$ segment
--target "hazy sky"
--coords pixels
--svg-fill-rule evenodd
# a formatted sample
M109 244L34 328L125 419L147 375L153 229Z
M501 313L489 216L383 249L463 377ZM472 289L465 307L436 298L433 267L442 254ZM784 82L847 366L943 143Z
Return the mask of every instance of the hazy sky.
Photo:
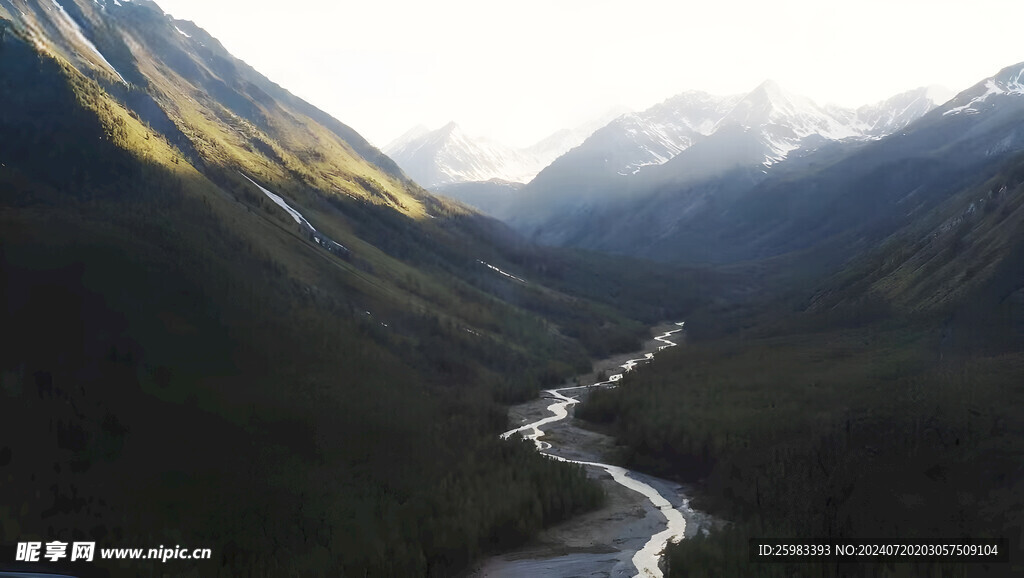
M784 0L765 1L711 0L417 0L156 0L169 14L195 22L221 40L228 49L278 83L344 121L380 147L419 123L434 129L453 119L472 134L489 136L513 145L527 145L558 129L573 126L620 104L640 110L690 88L728 95L748 91L767 78L775 79L784 89L826 103L860 106L917 86L939 84L958 91L1024 58L1018 27L1024 20L1024 3L1019 0Z

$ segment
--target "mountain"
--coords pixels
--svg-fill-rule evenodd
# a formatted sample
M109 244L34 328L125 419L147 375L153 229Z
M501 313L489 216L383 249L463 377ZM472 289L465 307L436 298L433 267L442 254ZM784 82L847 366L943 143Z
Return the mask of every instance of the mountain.
M878 138L897 132L923 116L935 107L947 102L955 96L953 92L941 86L930 86L916 89L897 95L877 104L860 107L856 112L860 131L867 136Z
M679 315L702 298L689 273L633 262L631 279L621 280L622 261L536 248L491 219L423 190L354 130L278 86L234 56L195 23L173 19L148 0L0 0L0 325L15 339L0 351L0 450L0 541L89 540L107 548L177 543L212 546L213 560L165 565L166 575L455 575L481 553L523 542L542 526L598 505L600 498L582 471L543 458L524 444L498 441L507 424L502 402L529 397L540 387L590 367L590 357L634 347L646 321ZM97 560L95 566L35 564L29 570L92 575L139 575L148 565ZM691 298L665 297L665 287L694 287Z
M701 575L756 575L759 564L731 554L743 544L763 538L766 526L794 544L824 535L856 541L882 527L923 542L951 533L964 536L1020 535L1024 508L1016 497L1024 488L1018 432L1024 430L1024 396L1019 385L1024 363L1024 93L1024 62L985 79L887 137L832 145L777 164L760 181L740 183L750 172L662 191L641 209L624 202L588 225L604 239L660 253L660 258L754 263L784 291L693 313L687 321L688 347L674 350L624 387L593 394L576 413L615 433L631 465L694 482L702 505L733 524L705 540L682 541L668 548L669 563ZM1009 562L980 574L1020 574L1022 542L1007 543ZM805 567L808 574L839 577L849 571L831 563ZM862 563L857 570L867 575L892 576L891 566Z
M565 152L578 145L598 127L623 111L620 106L589 122L571 129L563 129L527 148L513 148L488 139L469 137L454 121L434 131L416 127L386 146L384 150L419 184L432 190L449 184L497 180L518 183L528 182L543 168Z
M1024 429L1024 393L1019 386L1024 362L1024 152L972 170L940 203L921 210L882 241L862 248L831 276L791 279L789 292L739 306L721 307L689 318L687 347L668 354L624 387L593 394L576 412L622 439L630 464L695 483L698 498L711 513L730 520L731 527L702 541L684 540L666 550L672 565L707 575L757 575L759 563L733 555L738 546L763 537L766 525L796 544L823 535L854 541L883 527L923 542L952 532L965 536L1019 535L1024 508L1017 496L1024 490L1024 450L1017 433ZM1008 561L980 576L1024 573L1021 541L1004 542ZM804 573L839 578L849 571L826 563L801 567ZM947 112L974 101L993 85L1009 94L998 82L964 94ZM890 576L892 566L858 563L864 575ZM784 266L792 272L814 251L803 251Z
M928 212L967 182L999 165L1015 152L1024 149L1024 100L1011 87L1022 65L1015 65L967 90L901 130L885 138L811 154L758 184L755 188L719 202L718 206L698 216L710 227L721 225L719 238L746 247L733 255L740 258L769 256L816 246L818 251L835 250L837 255L850 255ZM959 107L987 93L992 84L1007 89L989 96L994 99L974 115Z
M439 129L423 133L414 130L387 146L385 150L415 181L428 188L455 182L484 181L495 179L514 181L528 180L534 171L536 161L524 152L489 140L469 137L456 123L451 122Z
M599 130L580 147L558 162L563 164L572 162L576 159L590 159L594 169L600 168L603 173L625 175L634 174L643 166L662 164L690 146L697 140L714 132L718 120L735 105L737 97L717 97L701 92L688 92L672 98L643 112L624 115Z
M831 140L839 140L861 136L855 127L855 123L839 109L830 110L819 106L811 100L784 92L774 81L766 81L760 85L738 102L716 125L716 132L726 127L740 127L746 131L760 131L767 151L763 163L767 165L783 160L790 151L800 149L804 139L815 137Z
M417 125L406 132L397 138L385 147L386 150L399 150L417 141L417 140L427 136L432 131L423 125Z
M978 84L957 96L948 106L944 107L943 115L970 115L990 113L1001 107L1007 106L1007 102L1016 101L1024 92L1024 74L1019 67L1008 67L996 75Z
M665 108L673 109L682 120L671 125L686 131L670 158L659 155L647 166L629 170L616 146L637 154L635 133L612 124L541 172L518 196L515 203L498 216L541 242L666 258L673 253L694 255L694 249L668 241L709 206L727 203L730 197L744 193L766 180L783 180L813 164L821 164L902 129L940 104L933 99L942 98L941 90L918 89L857 110L820 106L805 98L787 93L769 80L742 97L712 99L703 94L694 108L694 97L674 99L648 112L666 119ZM693 126L703 126L704 134L693 130ZM669 134L663 127L658 134ZM699 105L710 102L714 107Z
M513 203L518 192L525 186L521 183L497 179L486 181L477 181L453 183L437 186L435 192L440 195L456 200L489 215L505 213L509 205Z
M754 260L763 271L777 271L785 291L694 313L687 321L687 347L673 350L624 387L593 393L575 413L616 434L631 465L694 483L700 503L714 515L730 520L730 527L703 540L684 540L667 548L670 565L701 575L758 575L761 564L733 554L740 546L763 538L766 528L786 542L799 543L825 536L854 541L884 528L915 541L941 540L941 536L1020 536L1024 517L1021 431L1024 423L1024 199L1024 66L1023 62L1000 71L892 135L810 162L764 181L750 193L711 201L678 232L661 240L669 250L685 245L714 259L742 246L728 258ZM1015 539L999 545L1009 560L978 575L1021 575L1024 543ZM830 562L800 566L802 574L833 577L848 575L849 569ZM857 572L874 576L896 576L890 564L860 562ZM630 225L652 228L653 211ZM928 575L931 571L920 565L910 574ZM605 229L607 235L626 233L628 228Z
M626 114L597 130L579 146L572 149L544 169L505 211L491 214L517 224L528 223L537 219L532 213L539 207L542 213L555 212L559 207L577 202L585 205L595 199L589 198L625 182L623 177L634 174L642 167L664 163L690 146L697 140L713 132L717 123L735 104L737 97L717 97L701 92L688 92L668 100L643 112Z
M538 159L539 162L546 166L563 154L581 144L597 130L616 118L631 112L629 108L620 105L609 108L601 114L573 127L559 130L526 149L529 154Z

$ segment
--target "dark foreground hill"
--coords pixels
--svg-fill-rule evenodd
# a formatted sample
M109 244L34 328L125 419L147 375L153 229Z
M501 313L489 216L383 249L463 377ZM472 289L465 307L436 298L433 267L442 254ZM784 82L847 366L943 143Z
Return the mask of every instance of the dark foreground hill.
M634 346L645 321L679 313L699 299L693 275L635 263L623 280L623 264L590 256L533 249L487 218L424 192L356 132L281 89L226 52L217 41L190 23L172 20L150 2L2 0L0 14L0 324L9 338L0 359L0 542L95 540L100 547L210 547L211 561L71 566L98 575L451 575L481 553L523 541L538 528L599 503L600 497L579 470L543 459L522 444L496 440L506 423L500 402L520 398L589 365L588 357ZM702 274L699 287L714 291L712 277Z

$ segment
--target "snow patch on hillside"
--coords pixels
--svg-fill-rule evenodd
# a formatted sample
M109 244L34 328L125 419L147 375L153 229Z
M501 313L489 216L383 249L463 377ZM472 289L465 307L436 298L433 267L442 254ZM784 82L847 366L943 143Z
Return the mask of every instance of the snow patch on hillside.
M521 283L526 284L528 283L523 279L508 273L488 263L478 259L478 263L484 265L490 269L506 277Z
M259 189L276 204L280 207L294 219L296 223L303 224L315 231L316 229L303 217L301 213L291 207L283 198L260 185L247 176L243 174L241 175L248 180Z
M86 37L78 24L57 0L51 0L66 24L80 42L84 45L112 72L127 86L128 83L112 64L108 61L95 45Z

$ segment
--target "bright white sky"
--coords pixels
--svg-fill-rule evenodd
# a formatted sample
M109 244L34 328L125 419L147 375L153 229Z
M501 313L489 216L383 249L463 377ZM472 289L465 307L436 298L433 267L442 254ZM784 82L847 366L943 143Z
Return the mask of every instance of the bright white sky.
M155 0L176 18L192 20L221 40L230 51L278 83L347 123L380 147L418 123L434 129L453 119L471 134L491 137L512 145L526 146L561 128L576 126L619 104L639 111L689 88L724 94L747 92L769 77L786 90L818 101L854 106L877 101L918 86L937 84L959 91L1024 58L1018 30L1024 19L1024 3L1019 0L755 0L359 0Z

